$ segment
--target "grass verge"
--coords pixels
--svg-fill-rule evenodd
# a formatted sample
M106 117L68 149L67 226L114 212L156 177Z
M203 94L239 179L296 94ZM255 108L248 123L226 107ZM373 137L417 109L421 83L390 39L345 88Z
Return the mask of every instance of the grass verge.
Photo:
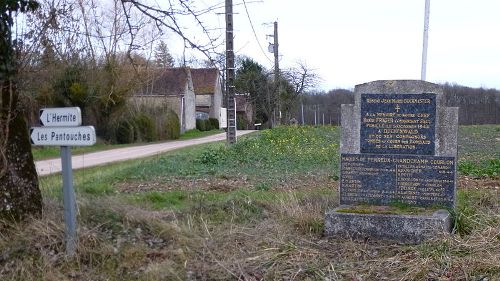
M454 235L429 241L418 246L406 246L388 242L327 238L323 237L324 212L337 205L336 179L338 175L338 129L333 127L321 128L306 127L298 129L280 128L249 137L229 148L217 143L183 149L160 156L74 172L79 210L78 250L74 259L64 256L64 228L60 194L60 175L40 179L45 202L43 217L14 225L0 224L0 280L283 280L500 280L500 190L464 188L458 191ZM483 148L467 147L468 151Z

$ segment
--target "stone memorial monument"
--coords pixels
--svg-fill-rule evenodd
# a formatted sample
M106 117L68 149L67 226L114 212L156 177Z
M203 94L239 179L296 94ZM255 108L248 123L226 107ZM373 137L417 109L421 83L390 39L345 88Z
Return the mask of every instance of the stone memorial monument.
M457 143L458 108L444 107L444 97L442 89L438 85L419 80L390 80L371 82L355 86L355 104L343 104L341 110L341 124L342 128L340 170L340 207L326 213L325 232L328 236L344 236L364 238L374 238L394 240L406 243L417 243L442 233L449 232L451 227L450 213L445 209L454 209L456 188ZM411 214L397 211L398 207L402 209L413 208L419 211Z

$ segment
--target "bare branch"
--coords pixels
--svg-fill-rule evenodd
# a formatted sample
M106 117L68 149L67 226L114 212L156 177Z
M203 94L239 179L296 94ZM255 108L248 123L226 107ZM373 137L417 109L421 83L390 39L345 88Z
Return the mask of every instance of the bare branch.
M315 74L314 69L308 68L305 62L298 61L296 67L291 68L284 72L283 74L286 80L293 86L295 95L300 95L309 90L317 86L322 80L316 72Z
M217 9L224 7L223 3L219 3L199 10L190 2L179 0L169 0L167 9L159 6L153 6L148 4L144 4L136 0L121 0L124 8L128 3L141 13L152 19L155 23L156 27L160 30L164 28L174 33L182 39L187 47L200 51L204 55L213 63L216 63L213 58L215 51L223 42L221 42L222 34L214 35L211 28L207 27L202 17ZM207 41L203 43L195 41L195 36L187 34L186 29L181 26L180 22L185 20L193 22L200 30L204 35Z

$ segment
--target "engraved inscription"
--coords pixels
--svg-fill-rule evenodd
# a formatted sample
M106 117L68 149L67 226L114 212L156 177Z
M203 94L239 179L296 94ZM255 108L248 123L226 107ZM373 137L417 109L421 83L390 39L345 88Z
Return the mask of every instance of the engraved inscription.
M342 204L365 203L383 205L399 202L415 206L431 206L435 205L453 207L455 179L455 157L420 156L414 155L388 155L366 154L341 154L341 163L340 200Z
M426 155L433 155L435 150L434 138L436 113L436 94L428 93L422 94L361 94L361 127L360 135L361 153L413 154Z

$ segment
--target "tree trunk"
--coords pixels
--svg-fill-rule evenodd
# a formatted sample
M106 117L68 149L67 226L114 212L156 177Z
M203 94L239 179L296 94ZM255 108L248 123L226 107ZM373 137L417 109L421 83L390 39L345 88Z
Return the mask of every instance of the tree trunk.
M2 99L0 117L3 144L1 148L3 158L0 162L0 219L14 219L18 220L30 215L40 215L42 210L42 199L38 184L38 178L31 150L27 126L18 98L15 87L12 87L13 81L3 81L2 94Z
M33 159L26 121L23 115L23 108L20 102L16 87L17 66L11 28L14 21L12 15L18 11L23 12L36 9L38 3L34 0L10 0L0 5L0 85L1 89L0 118L0 219L22 219L31 215L40 215L42 210L42 200L39 188L37 175Z

